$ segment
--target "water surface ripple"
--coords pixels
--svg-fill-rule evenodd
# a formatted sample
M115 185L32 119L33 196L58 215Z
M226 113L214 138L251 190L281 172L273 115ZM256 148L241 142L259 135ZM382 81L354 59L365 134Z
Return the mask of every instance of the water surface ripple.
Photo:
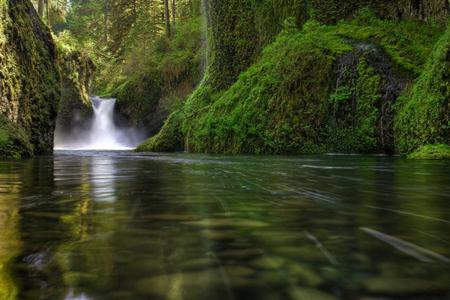
M179 154L139 154L123 151L58 151L55 155L16 162L0 162L0 299L126 299L291 299L295 300L372 299L450 299L450 163L442 161L408 161L398 157L328 155L295 157L283 156L223 156Z

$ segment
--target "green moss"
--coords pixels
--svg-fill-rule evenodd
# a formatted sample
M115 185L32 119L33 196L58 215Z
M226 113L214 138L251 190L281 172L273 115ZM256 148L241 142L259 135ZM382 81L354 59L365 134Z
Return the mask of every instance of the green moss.
M360 9L368 8L374 11L376 16L383 19L397 20L421 20L419 21L432 20L445 22L448 15L448 5L447 0L417 0L412 3L410 0L353 0L349 1L335 0L304 0L308 5L308 9L312 17L324 23L335 23L341 20L345 20L353 17Z
M287 18L292 18L297 26L302 26L305 21L309 19L307 3L302 0L252 0L252 9L254 12L254 22L258 37L254 38L252 42L257 44L259 49L261 49L266 45L272 43L283 28L283 23Z
M60 74L58 66L57 51L49 30L40 20L29 1L1 1L4 3L0 20L5 26L1 29L2 33L0 48L1 52L0 59L0 106L3 116L19 127L25 134L11 135L10 142L26 138L30 140L36 154L52 152L53 146L53 137L60 93ZM7 148L14 144L15 142L7 143ZM29 153L28 148L19 153ZM9 134L14 131L6 130ZM11 153L14 158L18 155Z
M358 129L358 134L360 138L361 148L366 151L375 149L376 145L377 124L379 113L377 106L381 99L380 91L381 81L380 75L376 73L373 67L369 66L363 58L358 65L358 73L359 77L356 86L356 96L358 100L356 112L358 121L358 125L354 126Z
M91 103L89 97L91 84L95 73L96 67L87 54L79 51L71 51L69 52L65 51L64 53L60 53L60 65L62 69L62 97L63 101L67 98L68 101L78 102L83 105L90 107Z
M31 156L33 155L33 146L29 143L29 138L25 132L18 124L14 124L4 117L0 115L0 159L18 159Z
M339 80L343 86L338 86L335 92L330 95L332 120L326 129L326 137L327 135L326 147L328 151L347 152L373 152L382 151L379 139L378 124L380 117L378 106L380 106L381 98L380 92L382 84L380 74L368 62L368 54L363 53L355 69L354 71L351 65L347 65L343 72L348 73L347 77L343 77ZM349 57L358 57L358 53L349 53Z
M322 25L315 23L308 23L305 30L301 32L296 30L284 31L273 44L266 48L260 61L241 74L237 82L223 94L217 93L212 95L213 101L209 108L198 112L194 118L188 118L183 125L188 149L195 152L259 153L274 153L313 152L322 151L321 147L317 142L317 129L327 116L327 106L322 99L327 99L332 80L332 70L335 57L344 52L351 50L351 46L342 41L338 36L322 31ZM322 68L315 68L318 64Z
M93 111L90 99L90 88L94 75L96 67L90 58L85 53L78 51L71 51L67 50L59 55L59 61L62 72L61 81L61 100L59 106L57 121L57 135L62 136L73 130L81 130L89 127Z
M207 6L208 20L208 66L202 84L177 112L177 116L168 120L160 133L145 143L153 146L169 140L182 138L185 149L193 152L234 153L304 153L329 151L350 152L394 152L393 128L394 104L405 85L421 73L430 54L443 29L442 25L417 21L420 14L402 3L392 4L392 11L384 10L385 2L375 1L369 5L376 14L367 9L360 10L368 3L364 1L354 1L347 3L332 0L314 1L288 1L292 10L286 9L285 1L247 1L226 5L218 1L209 1ZM340 21L333 25L322 25L315 21L305 22L302 32L296 29L296 25L303 24L309 15L330 24ZM340 58L350 53L349 66L339 71ZM393 10L392 20L380 20L376 16L390 16ZM283 28L283 32L268 46L264 47ZM245 20L246 26L242 26L240 20ZM280 22L283 17L293 17ZM406 21L398 19L410 19L416 21Z
M206 9L208 24L208 78L212 85L218 89L224 89L230 86L235 80L240 72L244 71L254 60L259 51L258 44L254 42L257 37L257 31L255 27L255 12L252 8L252 0L238 0L220 1L214 0L207 2Z
M329 100L331 103L336 105L340 103L340 102L344 102L349 100L352 98L353 94L353 92L351 88L347 86L340 86L336 88L335 92L334 92L329 96Z
M436 43L444 28L438 23L426 23L418 21L394 21L377 19L370 11L361 10L357 18L350 22L341 22L335 27L329 29L335 31L342 36L356 40L360 40L369 41L382 47L385 52L389 54L394 61L403 68L412 72L419 76L432 50L432 46Z
M450 159L450 146L446 144L438 144L434 145L426 145L418 148L417 150L410 154L408 156L409 159Z
M147 74L148 75L143 75L132 78L123 85L119 91L113 96L117 97L117 108L124 117L126 117L129 124L135 126L143 126L143 124L148 124L152 121L151 118L154 117L152 113L156 108L161 97L162 93L162 85L157 75Z
M403 153L412 151L418 147L423 145L430 144L449 143L450 139L450 107L449 103L450 95L450 25L439 41L435 46L433 52L429 58L424 71L410 90L405 93L398 101L396 118L395 119L395 132L398 151Z
M206 110L212 101L211 96L211 87L203 81L190 97L187 99L185 104L171 113L167 120L165 120L163 127L158 133L147 140L137 147L136 152L171 152L184 150L186 141L185 137L190 128L188 120L194 120L198 115Z
M166 121L163 127L157 135L149 139L140 145L136 148L136 152L159 152L178 151L182 151L184 146L184 139L183 135L181 131L181 123L183 119L182 112L178 111L172 113Z

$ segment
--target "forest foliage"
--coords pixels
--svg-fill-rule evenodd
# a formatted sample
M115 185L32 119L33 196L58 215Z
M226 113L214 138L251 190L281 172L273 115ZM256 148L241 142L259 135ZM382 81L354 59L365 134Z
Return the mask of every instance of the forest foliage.
M202 77L205 62L203 50L202 28L205 20L201 17L200 0L76 0L72 1L60 0L43 0L42 18L52 29L58 48L72 58L74 51L79 56L90 57L96 66L94 79L91 88L91 93L105 97L113 97L117 99L117 121L123 125L138 127L150 135L158 131L167 117L193 90ZM40 1L35 1L36 8L39 12ZM75 105L64 105L64 107L72 107ZM69 124L74 122L64 122Z
M42 18L52 30L59 47L68 50L78 50L87 53L93 60L97 66L97 75L93 90L97 93L105 93L112 92L126 78L140 72L147 72L158 64L163 65L169 57L162 57L162 53L170 54L170 47L178 47L187 52L193 50L192 43L199 44L200 36L189 36L189 31L199 31L199 25L200 6L198 0L57 0L33 0L35 6L38 11L42 10ZM184 41L180 41L186 33Z
M143 128L153 137L138 147L138 151L164 151L187 150L196 152L229 153L313 153L329 151L346 152L383 153L410 152L423 145L449 142L448 67L448 1L438 0L409 2L401 0L390 1L282 0L203 1L195 0L38 0L35 4L42 17L52 29L60 49L81 51L92 58L98 68L93 90L96 94L117 97L117 108L123 122Z
M381 17L376 3L371 7L352 8L350 15L325 19L323 12L318 14L319 6L306 20L292 12L287 12L292 18L285 18L279 34L271 38L239 23L247 18L253 20L255 28L260 29L259 24L264 24L273 29L266 32L278 32L274 27L275 22L261 22L261 10L271 5L266 3L256 8L238 9L222 6L210 7L209 60L207 72L201 85L186 102L184 106L170 117L160 133L139 146L137 151L162 151L183 149L195 152L222 153L310 153L333 151L339 152L386 153L409 152L424 144L439 142L448 143L448 95L439 96L439 107L425 100L426 104L403 104L411 101L407 91L417 89L417 78L439 77L433 82L444 87L449 83L445 76L439 75L437 68L429 71L431 65L445 67L448 57L442 49L449 45L442 36L446 28L445 21L431 20L426 22L413 16L412 12L403 19ZM434 138L425 138L408 147L403 146L402 134L409 140L414 134L402 118L420 127L417 131ZM420 125L420 116L404 116L408 106L412 112L428 111L433 117L434 127ZM269 42L260 52L250 41L263 39ZM227 24L238 22L232 33L226 33ZM223 56L240 63L236 65L224 64ZM238 52L224 50L223 44L236 46ZM249 60L236 60L244 54ZM442 132L435 131L436 126L441 126ZM235 31L245 33L240 36ZM396 102L401 96L404 100Z

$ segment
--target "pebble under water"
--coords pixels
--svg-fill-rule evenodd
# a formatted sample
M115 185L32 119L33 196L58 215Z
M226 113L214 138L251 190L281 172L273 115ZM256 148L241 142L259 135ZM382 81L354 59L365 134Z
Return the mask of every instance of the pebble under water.
M450 163L443 161L409 161L398 157L330 155L292 157L272 156L216 156L181 154L137 154L129 152L62 151L50 156L21 161L0 162L0 299L137 299L271 299L315 300L354 299L358 300L415 299L450 299Z

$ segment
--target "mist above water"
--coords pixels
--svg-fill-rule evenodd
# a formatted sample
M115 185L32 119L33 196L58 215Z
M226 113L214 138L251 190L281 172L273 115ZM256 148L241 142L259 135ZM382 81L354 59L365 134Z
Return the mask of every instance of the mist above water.
M105 99L98 97L92 97L91 101L94 114L90 125L86 129L74 128L69 132L64 132L57 129L55 133L55 150L129 150L135 148L143 138L141 134L136 130L132 128L121 128L117 127L114 121L114 110L116 99Z

